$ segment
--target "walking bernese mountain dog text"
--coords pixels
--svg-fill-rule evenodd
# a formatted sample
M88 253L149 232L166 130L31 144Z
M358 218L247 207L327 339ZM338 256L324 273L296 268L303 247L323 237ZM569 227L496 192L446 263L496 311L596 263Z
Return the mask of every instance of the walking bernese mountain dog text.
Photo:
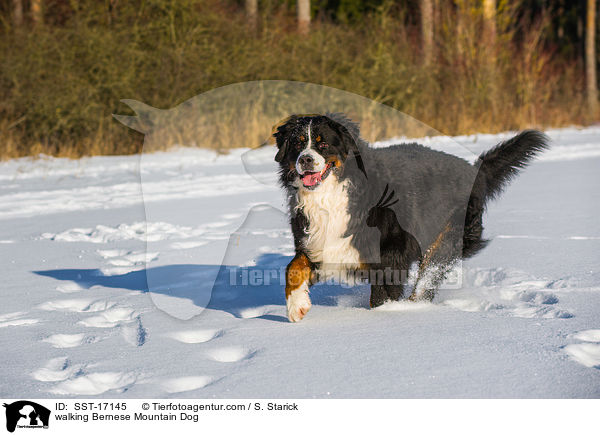
M397 300L406 297L411 300L432 300L436 290L458 260L472 256L484 247L482 216L487 202L497 197L510 180L540 152L548 147L548 139L543 133L532 130L525 131L482 154L474 164L457 157L413 143L374 149L360 138L359 127L340 114L293 115L273 128L278 150L275 159L280 164L280 181L288 196L290 217L296 254L286 269L286 296L288 319L293 322L301 320L311 308L309 287L316 282L333 279L349 282L368 282L372 285L370 303L373 308L389 300Z

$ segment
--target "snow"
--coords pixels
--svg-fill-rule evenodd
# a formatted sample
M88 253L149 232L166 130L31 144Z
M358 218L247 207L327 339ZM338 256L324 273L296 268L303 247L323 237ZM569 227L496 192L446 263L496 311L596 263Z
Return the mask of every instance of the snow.
M489 208L484 221L490 245L477 257L462 263L462 286L442 289L434 303L393 302L371 311L367 288L319 284L311 290L313 308L302 322L292 325L286 320L282 274L294 251L282 193L276 184L274 148L238 149L226 155L186 148L140 156L95 157L76 160L50 158L18 159L0 163L0 249L3 261L0 324L3 376L1 397L221 398L402 397L414 398L481 397L600 398L600 221L597 216L600 210L600 128L549 130L554 146L530 167ZM422 138L419 142L471 159L512 134Z

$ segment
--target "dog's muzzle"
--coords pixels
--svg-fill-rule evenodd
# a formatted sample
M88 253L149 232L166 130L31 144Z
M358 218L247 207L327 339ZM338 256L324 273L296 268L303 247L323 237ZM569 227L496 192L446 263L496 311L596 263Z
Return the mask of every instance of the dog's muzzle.
M298 157L296 163L296 169L300 177L305 188L310 189L316 188L322 181L329 174L331 167L319 153L311 149L306 149Z
M314 166L315 162L313 156L309 154L303 154L305 155L301 155L298 159L298 164L303 172L310 171L314 171Z
M313 172L319 172L325 169L326 163L324 158L318 153L312 149L306 149L301 152L297 159L296 164L296 169L299 174L303 174L303 173L308 171Z

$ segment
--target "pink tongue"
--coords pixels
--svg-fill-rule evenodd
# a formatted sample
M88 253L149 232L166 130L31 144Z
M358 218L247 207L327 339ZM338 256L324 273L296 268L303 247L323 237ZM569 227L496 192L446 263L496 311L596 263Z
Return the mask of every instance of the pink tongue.
M303 184L306 186L313 186L320 182L321 180L321 174L320 172L316 172L314 173L309 173L305 174L302 178Z

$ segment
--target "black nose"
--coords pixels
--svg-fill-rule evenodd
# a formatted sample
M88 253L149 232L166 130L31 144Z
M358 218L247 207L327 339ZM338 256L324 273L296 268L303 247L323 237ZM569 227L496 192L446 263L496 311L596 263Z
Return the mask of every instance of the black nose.
M299 164L303 167L312 167L314 160L310 155L303 155L299 160Z

